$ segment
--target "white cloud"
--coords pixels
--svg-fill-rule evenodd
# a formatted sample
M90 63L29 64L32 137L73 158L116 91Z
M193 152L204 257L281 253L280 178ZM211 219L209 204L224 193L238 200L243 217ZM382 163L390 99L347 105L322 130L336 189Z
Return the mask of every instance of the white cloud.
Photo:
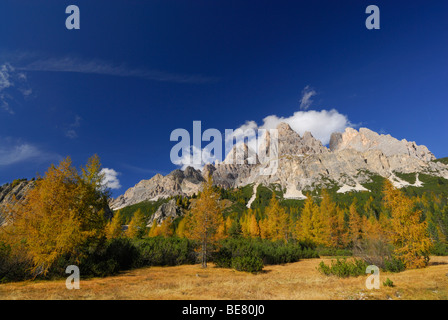
M121 174L119 173L113 169L108 168L104 168L101 170L101 174L105 174L104 175L103 185L108 188L113 189L120 189L121 187L118 177Z
M0 66L0 108L9 113L14 115L14 110L10 106L10 102L14 100L14 91L18 92L25 98L32 94L32 89L29 88L27 84L27 79L26 75L22 72L18 72L10 63L5 63Z
M307 131L311 132L314 137L319 140L325 145L329 144L331 134L335 132L343 132L348 127L352 127L353 125L349 120L347 116L340 113L336 109L318 111L312 110L306 110L311 106L312 102L311 98L316 95L316 91L307 86L302 90L302 95L300 108L301 110L288 117L280 117L276 115L272 115L268 116L263 119L263 124L259 126L255 121L246 121L239 129L245 130L250 129L274 129L282 122L289 124L292 129L301 135L302 135Z
M313 100L310 99L317 94L315 90L311 89L309 85L307 85L302 91L302 97L300 101L300 110L308 110L311 105L313 101Z
M10 79L11 78L10 73L14 71L14 69L8 64L4 64L0 66L0 91L1 91L12 86L13 85Z
M221 159L217 159L207 147L202 149L202 150L193 145L188 148L182 148L182 157L178 160L173 163L176 165L181 166L181 169L184 170L189 166L199 170L203 168L205 164L209 163L213 163L217 160L223 160ZM196 159L202 159L202 161L196 161Z
M69 125L66 129L65 133L66 137L71 138L69 139L74 139L78 137L77 131L75 129L80 127L81 122L82 118L80 116L76 115L74 122Z
M300 110L288 117L282 117L275 115L269 115L263 119L263 123L259 126L254 120L248 120L231 134L225 136L226 147L233 142L233 146L242 143L246 138L249 149L257 151L262 139L255 138L261 138L259 134L263 134L263 132L257 132L258 129L275 129L282 122L289 124L291 128L302 136L308 130L317 139L321 141L323 145L328 145L331 137L331 134L335 132L342 132L348 127L354 126L349 120L347 116L338 112L336 109L318 111L314 110ZM183 171L188 165L200 170L206 163L213 163L217 160L222 161L224 160L216 158L210 151L205 148L201 150L193 145L188 148L182 149L182 158L173 164L181 166ZM316 91L306 86L302 93L301 104L300 109L307 109L311 106L312 102L311 98L316 95ZM202 151L202 163L194 163L195 158L201 156ZM227 147L223 154L224 159L230 150Z
M274 114L263 119L263 125L259 128L266 129L272 129L277 127L279 123L284 122L290 125L293 130L302 135L307 131L311 132L314 137L319 140L325 145L329 143L332 132L343 132L347 127L351 127L352 125L347 116L340 113L337 110L333 109L329 111L325 110L317 111L313 110L307 111L298 111L289 117L279 117Z
M40 162L49 161L59 160L62 158L58 155L53 153L49 153L41 150L37 147L28 143L23 142L11 139L12 138L0 138L0 167L11 165L22 162L31 161L36 161Z

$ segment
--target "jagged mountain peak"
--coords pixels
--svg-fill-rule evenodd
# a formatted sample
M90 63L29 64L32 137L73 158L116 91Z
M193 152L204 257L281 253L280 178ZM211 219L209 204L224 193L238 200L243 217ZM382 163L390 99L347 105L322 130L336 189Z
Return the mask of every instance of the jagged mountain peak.
M205 165L202 171L189 167L184 170L175 170L166 176L158 175L149 180L143 180L114 201L112 207L116 209L145 200L178 195L192 195L200 190L201 183L211 173L214 183L225 188L239 187L254 183L266 185L277 184L285 191L285 197L295 197L303 192L324 185L330 181L339 185L342 190L364 190L362 184L369 180L369 174L374 174L389 178L396 172L410 173L419 172L435 175L448 179L448 165L432 161L436 157L424 146L419 146L404 139L398 140L389 135L379 134L367 128L348 128L343 132L333 133L330 140L330 148L326 147L309 132L305 132L302 137L286 123L281 123L277 126L278 132L278 168L273 174L267 175L260 174L262 168L269 166L269 161L262 163L259 157L254 163L248 163L249 155L256 155L250 144L242 143L236 144L223 162ZM272 137L267 130L258 142L258 152L269 152ZM229 162L230 157L239 161Z
M278 124L276 128L278 130L278 134L279 136L283 136L287 135L294 134L294 133L298 135L298 133L293 130L290 125L284 122L282 122Z
M426 146L418 145L414 142L409 142L405 139L399 140L389 135L379 134L367 128L360 128L358 132L355 128L346 128L345 133L333 133L330 140L330 151L339 151L345 149L353 149L357 151L364 152L370 150L379 150L387 156L402 155L408 155L424 161L428 161L435 160L435 156L430 152Z

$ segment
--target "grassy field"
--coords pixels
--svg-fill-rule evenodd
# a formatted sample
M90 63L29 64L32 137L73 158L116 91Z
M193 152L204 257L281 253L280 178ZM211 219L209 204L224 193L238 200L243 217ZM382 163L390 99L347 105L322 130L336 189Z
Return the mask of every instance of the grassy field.
M366 276L344 279L321 275L315 268L323 260L328 264L332 259L309 259L285 265L267 266L264 272L256 275L232 270L210 267L204 270L198 265L189 265L173 267L152 267L133 270L114 277L81 280L80 290L66 290L65 280L49 281L32 281L4 284L0 284L0 299L394 299L448 299L448 257L432 257L429 267L418 270L409 270L398 274L381 273L381 290L367 290L365 284ZM396 284L393 288L383 286L382 282L389 278Z

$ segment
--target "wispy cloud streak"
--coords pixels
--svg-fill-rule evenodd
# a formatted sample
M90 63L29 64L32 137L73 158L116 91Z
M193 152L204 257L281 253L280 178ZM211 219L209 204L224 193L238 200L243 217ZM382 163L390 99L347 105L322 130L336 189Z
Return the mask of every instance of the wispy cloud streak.
M17 69L25 71L63 72L67 72L89 74L93 74L123 77L133 77L156 81L163 82L185 83L198 84L214 82L220 80L216 77L213 77L201 75L192 75L172 73L155 70L150 70L143 68L131 68L124 64L117 65L100 60L86 60L69 57L57 58L39 59L17 68Z
M302 97L300 101L300 110L308 110L311 105L313 102L313 100L311 98L317 94L315 90L311 89L309 85L307 85L302 91Z
M34 145L21 141L9 138L0 138L0 167L4 167L15 164L25 162L32 161L41 162L54 161L58 161L62 159L61 155L46 152Z

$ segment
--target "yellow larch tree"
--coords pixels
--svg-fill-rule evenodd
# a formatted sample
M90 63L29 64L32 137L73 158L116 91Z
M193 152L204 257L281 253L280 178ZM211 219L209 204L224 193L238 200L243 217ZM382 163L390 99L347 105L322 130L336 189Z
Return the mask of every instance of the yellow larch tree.
M173 234L173 227L172 223L173 221L172 217L168 217L162 221L160 228L160 233L163 237L167 238L172 236Z
M391 213L391 241L394 246L394 255L403 261L407 268L420 268L426 266L429 261L429 253L432 246L432 243L427 230L427 222L422 220L422 212L416 208L414 200L407 197L399 190L395 188L389 180L385 179L383 190L384 196L384 205Z
M175 235L181 238L185 237L185 227L186 219L182 219L179 223L176 229Z
M13 222L9 227L9 242L21 244L15 247L23 249L30 256L33 266L32 272L36 275L41 273L46 274L55 261L62 256L70 257L71 261L78 263L86 256L88 247L93 247L105 240L105 227L107 222L104 214L109 194L102 184L103 179L99 158L95 156L90 158L87 165L80 174L72 164L70 157L65 158L57 167L52 164L43 177L38 179L34 188L29 191L21 204L14 207Z
M255 213L253 213L250 218L250 236L253 238L257 238L261 236L260 232L260 228L257 220L256 217Z
M126 236L133 239L140 238L145 234L146 228L146 218L140 208L135 211L126 231Z
M348 236L348 231L346 227L345 218L345 210L338 207L336 209L336 214L337 216L335 224L335 230L333 234L333 237L332 242L335 247L343 248L347 247L348 243L349 243Z
M162 235L161 232L161 228L158 224L156 220L154 220L150 228L148 235L148 237L157 237Z
M117 238L121 237L123 233L122 228L122 217L120 211L117 211L114 215L112 219L107 225L106 231L106 235L108 239Z
M290 219L284 208L280 204L274 192L269 204L265 211L267 219L267 225L269 229L269 235L272 240L281 240L288 241L289 237L289 233Z
M362 220L357 210L356 203L356 197L349 208L349 239L354 249L355 248L360 246L360 242L362 238Z
M218 229L222 221L222 208L219 202L219 193L213 189L213 182L210 175L203 184L201 194L191 209L190 213L187 215L186 230L186 234L188 238L200 241L200 249L201 263L203 268L207 268L207 259L213 248L212 248L218 239L217 234Z
M333 202L328 192L324 188L322 191L322 200L320 204L319 208L312 217L312 224L313 228L312 232L315 243L321 245L328 246L331 244L332 234L334 230L332 230L332 223L336 217L336 206Z
M319 208L315 203L311 195L307 193L305 203L296 226L296 235L298 240L314 241L313 231L313 227L312 223L313 217L318 212Z

